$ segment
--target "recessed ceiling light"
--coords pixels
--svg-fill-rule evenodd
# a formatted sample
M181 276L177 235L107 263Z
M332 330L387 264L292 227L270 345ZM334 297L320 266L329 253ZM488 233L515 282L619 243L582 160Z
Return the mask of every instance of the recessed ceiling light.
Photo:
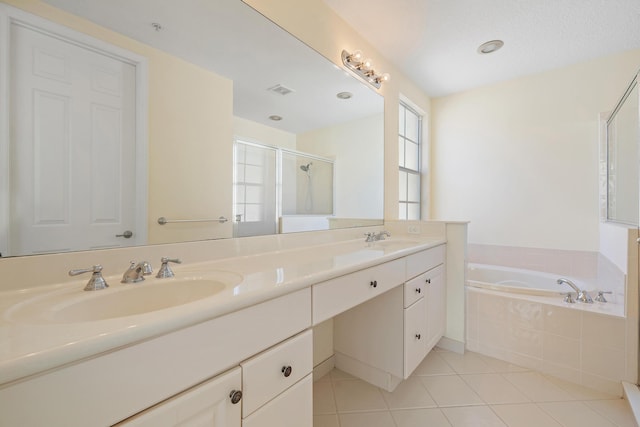
M482 44L478 47L477 52L480 54L487 54L492 53L498 50L503 47L504 43L502 40L492 40L486 42Z
M349 99L353 97L353 94L349 92L341 92L336 95L338 97L336 98L342 99L344 100Z
M277 115L273 115L269 116L269 119L275 121L279 121L283 119L281 116Z

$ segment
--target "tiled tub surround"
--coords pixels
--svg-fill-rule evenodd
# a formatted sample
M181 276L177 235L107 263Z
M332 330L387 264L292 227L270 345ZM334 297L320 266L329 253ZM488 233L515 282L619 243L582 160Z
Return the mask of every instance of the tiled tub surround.
M559 304L549 300L561 298L523 296L468 287L466 291L467 299L467 349L529 368L569 381L615 395L622 395L621 381L635 382L636 361L628 346L627 331L625 317L606 315L582 309L577 303L573 306Z
M627 275L606 257L599 253L469 244L469 262L528 269L556 274L560 277L572 277L591 284L593 289L614 291L614 295L605 295L610 302L604 304L564 304L561 297L536 297L466 287L467 348L608 393L622 394L621 381L637 383L638 310L637 297L637 245L630 232L628 242L617 242L623 246L627 245ZM563 292L570 289L563 286Z
M329 232L325 241L316 235L249 239L241 241L211 242L79 254L42 257L40 265L60 269L85 266L78 261L90 257L93 263L105 261L105 276L112 287L136 285L120 285L121 268L114 270L113 265L128 265L122 259L153 260L164 254L188 259L187 255L200 262L175 266L176 278L211 270L236 272L243 276L242 282L210 298L186 305L134 316L73 324L17 324L3 316L0 320L0 392L14 403L4 399L6 414L15 410L17 405L24 408L32 394L13 394L14 386L28 391L31 384L37 385L49 378L59 378L57 367L66 372L76 372L90 365L107 363L99 361L120 357L121 351L131 354L139 348L151 348L159 342L196 338L191 331L204 331L245 312L258 313L243 320L241 326L251 335L252 322L260 321L252 327L259 331L278 320L272 320L269 314L257 312L267 305L275 307L276 302L304 297L306 302L274 313L273 318L297 315L296 330L288 331L291 321L283 323L282 328L270 329L268 335L278 335L277 342L285 338L279 329L285 329L288 337L311 325L310 286L355 271L372 268L388 261L401 266L400 258L445 243L444 237L412 236L406 245L398 235L385 242L366 244L359 230ZM223 333L226 344L214 335L206 335L214 340L204 340L200 349L188 357L196 357L200 368L212 373L232 367L227 360L220 367L204 364L204 356L197 356L203 349L217 358L245 349L238 361L256 353L257 348L250 353L246 347L256 347L253 342L266 340L263 336L238 341L242 335ZM3 310L40 292L63 287L77 286L80 295L86 278L65 279L63 283L38 286L29 285L30 280L37 283L38 272L29 271L22 283L26 290L6 290L0 299ZM63 409L71 400L66 392L58 391L47 407L61 416L70 412L70 408ZM72 394L84 393L87 399L96 399L85 391L94 388L86 383L84 390L68 377L63 388L75 387ZM18 277L10 271L31 260L11 259L4 263L6 277ZM174 360L174 369L165 372L171 379L192 365ZM153 353L160 357L151 366L182 354L171 347L171 351ZM120 372L111 365L102 367L97 373L125 375L128 368ZM139 376L152 368L135 364L139 384L148 384ZM404 282L404 267L398 270L398 284ZM82 375L80 383L91 381L92 376ZM252 244L273 249L259 252ZM53 261L68 260L73 257L73 263L63 264ZM238 255L238 247L243 247L246 255ZM112 421L108 411L101 415ZM52 277L62 277L57 269ZM270 344L264 342L260 348L267 348ZM83 416L95 416L85 410ZM237 351L233 341L241 345ZM121 390L125 396L131 390ZM114 408L113 399L108 407ZM7 287L17 287L14 282Z

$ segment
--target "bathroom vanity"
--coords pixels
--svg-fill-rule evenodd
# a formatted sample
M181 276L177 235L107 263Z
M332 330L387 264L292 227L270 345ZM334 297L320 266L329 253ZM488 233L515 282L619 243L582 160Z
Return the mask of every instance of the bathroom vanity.
M125 295L138 284L119 284L117 278L109 277L110 289L84 293L81 281L14 292L2 299L4 314L0 326L2 340L0 370L0 425L40 426L45 425L83 426L92 425L146 426L204 425L229 426L312 426L313 326L334 317L336 366L390 391L409 375L443 334L445 322L445 240L440 238L404 240L396 239L367 243L361 239L286 251L270 252L248 257L239 257L176 267L175 286L193 286L194 281L216 280L226 286L210 295L158 310L154 304L154 286L167 286L159 279L146 279L145 284L152 311L126 315L99 314L100 319L93 320L94 311L70 318L60 315L28 321L29 305L42 303L74 286L79 290L68 297L56 296L57 311L64 313L84 298L97 299L119 292ZM61 304L59 298L74 300L70 305Z

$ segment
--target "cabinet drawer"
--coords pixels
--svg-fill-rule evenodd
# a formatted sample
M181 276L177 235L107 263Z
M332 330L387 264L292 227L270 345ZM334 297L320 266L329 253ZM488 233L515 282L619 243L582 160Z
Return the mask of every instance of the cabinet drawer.
M243 417L246 417L279 394L310 373L313 367L312 354L312 331L308 330L256 356L241 363L243 374Z
M313 324L318 324L363 302L373 298L399 285L404 282L405 260L399 259L320 283L312 287Z
M238 402L234 403L230 397L231 393L241 389L241 375L240 368L236 368L229 372L218 376L204 383L194 387L133 417L115 425L114 427L154 427L192 425L205 425L213 419L225 426L239 426L241 417L240 410L241 406Z
M303 379L242 421L242 427L313 427L312 386L312 375L310 374Z
M422 273L435 267L440 264L444 263L445 259L446 245L441 245L436 247L410 255L406 257L406 278L410 279Z
M407 308L425 295L426 291L427 280L429 279L429 274L430 273L426 272L406 282L404 286L404 307Z

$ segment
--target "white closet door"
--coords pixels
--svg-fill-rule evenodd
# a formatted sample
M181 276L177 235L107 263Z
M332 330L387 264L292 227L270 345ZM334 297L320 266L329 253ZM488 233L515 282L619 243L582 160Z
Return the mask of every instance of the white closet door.
M11 255L16 255L136 245L135 205L135 66L100 53L17 24L11 24L11 115L13 122L10 144L11 171L10 175L11 209L9 241ZM127 230L134 232L132 238L115 237Z

